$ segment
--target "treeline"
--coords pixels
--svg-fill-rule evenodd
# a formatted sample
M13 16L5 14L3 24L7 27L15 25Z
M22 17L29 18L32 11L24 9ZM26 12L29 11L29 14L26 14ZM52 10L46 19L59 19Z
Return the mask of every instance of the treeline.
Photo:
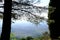
M51 39L48 32L44 32L46 33L43 33L43 35L39 37L36 37L34 38L30 36L21 38L18 38L14 35L16 34L11 33L10 36L10 40L51 40Z

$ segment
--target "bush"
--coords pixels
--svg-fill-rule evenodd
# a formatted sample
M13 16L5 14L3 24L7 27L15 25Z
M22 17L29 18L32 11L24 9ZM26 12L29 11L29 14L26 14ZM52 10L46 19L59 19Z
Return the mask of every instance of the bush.
M34 39L30 36L29 36L25 39L28 40L32 40Z

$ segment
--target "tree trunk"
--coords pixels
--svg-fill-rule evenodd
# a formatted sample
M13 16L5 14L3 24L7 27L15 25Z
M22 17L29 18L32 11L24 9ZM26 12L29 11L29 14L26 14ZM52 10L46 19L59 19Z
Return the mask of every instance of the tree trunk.
M1 40L10 40L10 36L11 28L11 14L12 4L12 0L4 0L5 4L4 2L4 7L3 20L2 31L1 36Z
M60 24L60 10L59 12L60 6L58 5L60 2L57 0L49 0L51 1L49 5L49 6L56 7L55 11L52 13L49 12L48 17L49 19L47 20L51 21L49 20L54 20L54 22L50 23L49 21L50 25L49 23L50 35L50 36L52 40L59 40L59 38L58 38L60 35L60 30L59 26L60 28L59 22ZM49 9L49 11L50 11L50 10Z

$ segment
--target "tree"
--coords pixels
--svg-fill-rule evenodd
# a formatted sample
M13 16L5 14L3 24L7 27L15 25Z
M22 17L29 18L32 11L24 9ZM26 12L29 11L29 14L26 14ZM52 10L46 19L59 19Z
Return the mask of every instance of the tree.
M19 12L19 15L20 17L23 16L24 17L26 16L27 17L27 21L33 22L36 23L36 24L39 23L42 18L44 20L44 18L43 17L40 17L40 14L43 11L49 8L45 8L45 7L37 7L37 6L35 6L33 4L27 3L23 1L23 2L17 3L16 1L15 3L17 3L18 5L15 5L15 6L13 5L13 7L11 8L11 5L12 5L11 2L13 2L11 0L10 1L9 0L7 1L5 0L5 4L4 4L5 6L4 6L4 14L3 14L3 28L2 28L2 34L1 34L1 38L3 40L6 37L6 40L9 40L9 37L10 37L10 31L11 31L11 9L14 9L12 11L13 14L15 10ZM33 13L39 13L39 15L37 15ZM6 6L8 5L9 7ZM7 31L5 32L5 31ZM6 35L4 36L4 35ZM7 3L8 3L8 4ZM9 3L10 3L10 4ZM8 39L7 39L8 38Z
M46 12L48 8L44 7L42 7L34 6L34 5L29 2L31 1L25 1L21 0L23 1L19 0L21 2L17 3L19 2L14 2L13 0L12 12L13 13L15 13L20 17L16 19L23 19L21 18L25 17L24 20L26 19L26 20L36 24L40 23L40 21L44 20L48 20L46 19L45 18L40 16L42 12ZM14 12L17 11L19 13Z
M32 40L34 39L30 36L29 36L25 39L28 40Z
M49 14L48 14L49 16L48 17L50 18L48 20L49 20L49 29L50 29L50 36L52 40L59 40L59 38L58 38L60 36L60 31L59 30L60 30L59 28L60 26L59 23L60 23L60 19L59 18L60 17L60 14L59 14L60 12L59 12L59 9L60 9L59 5L56 5L59 4L59 1L56 0L50 0L50 4L49 4L52 8L56 8L56 9L54 9L54 11L53 12L50 12L52 9L49 9ZM58 2L58 3L57 3Z
M16 2L16 1L12 1L12 14L13 14L13 18L18 19L16 15L18 15L20 17L20 20L22 17L26 17L27 18L27 21L30 21L30 22L37 24L40 23L40 21L42 21L42 20L47 20L47 19L45 19L45 18L40 16L42 12L46 12L49 9L45 7L38 7L38 6L35 6L29 0L26 0L24 1L24 0L19 0L19 2ZM0 12L0 13L3 13L3 12ZM15 12L18 12L18 13ZM1 6L2 7L2 6ZM19 13L19 14L18 13ZM24 15L25 15L25 16ZM16 17L15 16L16 16Z
M10 40L10 36L11 28L11 14L12 4L12 0L4 0L5 4L4 2L4 7L3 20L2 31L1 36L1 40Z

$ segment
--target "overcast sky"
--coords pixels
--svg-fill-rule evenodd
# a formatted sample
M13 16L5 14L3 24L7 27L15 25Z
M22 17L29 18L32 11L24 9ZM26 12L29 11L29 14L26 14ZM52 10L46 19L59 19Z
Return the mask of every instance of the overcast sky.
M28 0L32 3L38 6L48 6L50 0ZM18 0L14 0L18 2L20 1ZM22 0L24 1L28 1L27 0L26 0Z
M44 7L42 6L48 6L50 1L51 0L35 0L34 4L36 1L36 4L34 5L40 6Z
M36 6L40 6L45 7L43 6L48 7L50 0L30 0L28 1L32 2L32 4ZM46 13L42 14L42 16L46 17L47 19L48 17L47 18L48 14L44 14ZM0 7L0 11L3 11L2 7L1 9ZM19 0L15 0L17 1ZM27 0L25 0L25 1L26 1Z
M47 6L48 5L50 0L41 0L41 4L43 7L43 5Z

